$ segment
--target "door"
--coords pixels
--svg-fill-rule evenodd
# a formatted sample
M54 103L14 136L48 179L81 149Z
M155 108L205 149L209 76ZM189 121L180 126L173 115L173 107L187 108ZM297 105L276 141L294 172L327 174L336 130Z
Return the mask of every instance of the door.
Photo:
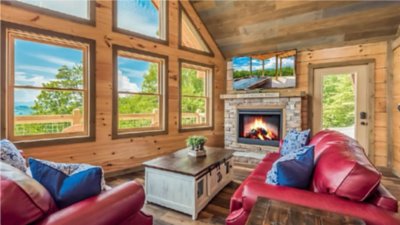
M364 148L368 155L370 152L370 143L369 138L372 126L371 119L372 117L370 108L372 103L371 101L372 93L371 87L372 81L372 73L371 65L364 65L337 67L323 68L314 70L313 122L313 132L314 134L321 130L326 129L336 130L349 136L357 140Z

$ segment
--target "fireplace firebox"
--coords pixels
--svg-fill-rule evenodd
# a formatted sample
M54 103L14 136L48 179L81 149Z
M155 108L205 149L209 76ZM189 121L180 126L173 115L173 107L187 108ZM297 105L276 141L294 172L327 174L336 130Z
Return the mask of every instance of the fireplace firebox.
M281 139L283 126L282 109L238 109L238 141L239 143L259 145L275 146L279 146L279 140Z

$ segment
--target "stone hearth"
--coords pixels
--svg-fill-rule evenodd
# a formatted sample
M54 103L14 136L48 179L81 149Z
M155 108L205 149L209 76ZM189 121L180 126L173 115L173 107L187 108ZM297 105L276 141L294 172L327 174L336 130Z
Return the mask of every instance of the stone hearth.
M301 94L295 95L281 95L278 93L244 93L242 94L229 94L221 95L221 99L224 99L225 103L225 148L241 151L250 152L256 152L264 154L269 151L276 151L278 147L250 144L238 143L238 118L238 109L248 108L249 109L260 109L264 108L273 109L282 109L283 113L283 121L282 137L284 137L286 132L292 129L301 129Z

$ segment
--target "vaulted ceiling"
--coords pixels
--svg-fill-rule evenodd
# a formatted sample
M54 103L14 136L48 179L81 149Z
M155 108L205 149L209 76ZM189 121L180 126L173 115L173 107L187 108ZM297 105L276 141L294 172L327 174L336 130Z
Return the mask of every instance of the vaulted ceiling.
M393 38L399 30L400 20L400 1L278 1L274 0L266 1L230 1L212 0L202 1L192 0L193 5L224 54L227 58L244 54L296 49L302 49L335 46L354 43L362 43L379 40L385 40Z

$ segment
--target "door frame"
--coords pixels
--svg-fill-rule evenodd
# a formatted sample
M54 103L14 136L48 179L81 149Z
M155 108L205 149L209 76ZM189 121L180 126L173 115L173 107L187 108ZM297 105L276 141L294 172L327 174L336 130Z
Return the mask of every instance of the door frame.
M369 129L369 136L374 138L369 138L368 148L369 150L368 156L370 160L374 164L375 152L374 146L375 136L374 130L375 116L375 64L375 59L360 59L362 60L340 61L325 63L310 63L308 66L308 91L309 95L308 100L308 124L313 134L313 126L314 128L313 119L314 107L313 103L314 89L314 77L316 69L321 69L335 67L358 66L363 66L368 65L370 74L369 81L369 93L370 97L369 98L370 102L369 107L369 115L370 115L368 123L370 124Z

